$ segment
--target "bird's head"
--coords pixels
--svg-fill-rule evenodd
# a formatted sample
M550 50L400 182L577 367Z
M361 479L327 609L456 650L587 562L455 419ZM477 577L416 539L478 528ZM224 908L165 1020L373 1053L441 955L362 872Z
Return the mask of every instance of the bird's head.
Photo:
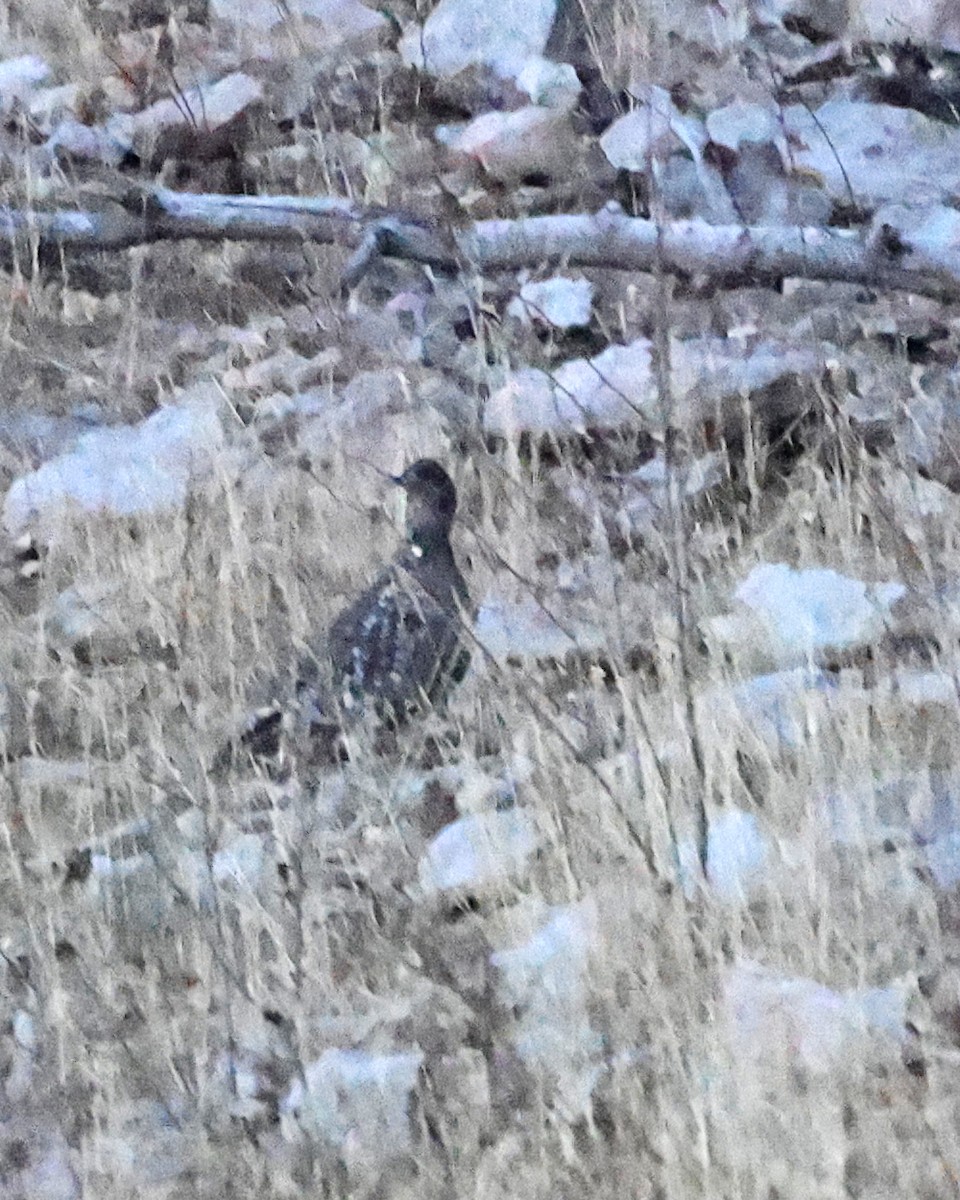
M395 483L404 488L406 493L406 507L405 520L407 537L411 544L425 551L447 541L457 506L457 495L455 486L447 473L439 463L431 459L421 459L410 465L401 475L393 477Z

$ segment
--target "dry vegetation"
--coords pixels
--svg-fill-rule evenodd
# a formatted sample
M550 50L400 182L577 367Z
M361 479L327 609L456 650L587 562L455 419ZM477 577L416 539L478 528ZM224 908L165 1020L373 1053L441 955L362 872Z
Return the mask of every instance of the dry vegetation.
M956 680L956 637L936 598L958 571L956 496L924 516L913 467L851 434L834 396L811 389L809 413L791 429L770 430L749 403L736 439L708 430L683 452L718 451L724 480L701 498L668 506L637 536L616 521L621 495L608 476L643 463L653 443L632 433L543 446L486 444L476 430L483 393L403 356L404 326L379 314L384 299L423 278L421 269L389 264L347 304L336 293L345 253L182 244L10 277L1 294L0 374L5 411L63 416L90 402L114 421L135 422L205 380L217 380L225 443L213 471L179 511L129 519L76 513L44 531L41 570L27 582L6 568L0 659L8 706L0 876L0 1194L59 1197L55 1176L96 1197L360 1195L450 1197L945 1197L958 1194L958 927L955 897L935 888L915 841L872 838L870 818L888 802L920 814L955 791L960 706L953 700L917 704L897 679L919 665ZM498 662L479 652L447 715L406 731L390 756L359 739L343 767L210 776L215 750L397 542L377 473L423 453L450 463L463 499L456 548L476 596L534 597L558 619L599 634L590 650L558 660ZM771 737L737 714L730 688L766 664L721 653L702 632L757 562L827 565L860 579L902 579L922 601L924 639L883 642L832 664L834 688L797 688L795 739ZM807 977L841 991L892 984L905 990L910 1035L904 1040L849 1029L838 1046L812 1050L776 1005L754 1028L729 996L731 968L749 958L781 977ZM332 1048L423 1055L400 1133L369 1088L335 1148L284 1111L283 1096ZM596 272L595 346L672 329L775 323L794 300L761 289L707 299L675 294L655 280ZM380 195L371 162L348 161L352 135L318 89L314 120L247 155L256 187L410 200L401 175ZM542 847L523 867L466 895L428 893L419 874L430 840L455 816L512 805L533 818ZM675 845L731 806L755 813L765 833L788 847L745 899L680 886ZM69 32L42 7L8 29L91 80L122 37L150 39L103 6L69 5ZM436 282L474 307L472 352L490 366L583 353L493 320L512 281ZM513 1004L494 956L526 942L558 906L575 905L581 925L568 962L535 968L526 998ZM648 13L598 5L600 70L616 75L618 54L656 35ZM829 827L829 797L861 796L865 833L839 844ZM310 420L288 404L304 359L334 414ZM518 1031L549 1031L563 1050L539 1070L517 1050ZM5 487L32 462L8 447L0 464ZM375 1162L378 1119L384 1141L410 1139L408 1152ZM426 139L386 111L377 124L396 139ZM35 183L8 174L2 188L18 204ZM237 880L223 851L258 864ZM221 187L205 165L187 186ZM64 174L61 196L90 183Z

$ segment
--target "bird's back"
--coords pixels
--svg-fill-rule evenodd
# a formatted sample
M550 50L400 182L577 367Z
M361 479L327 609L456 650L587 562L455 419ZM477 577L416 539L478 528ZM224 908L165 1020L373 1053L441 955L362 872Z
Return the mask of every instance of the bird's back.
M402 722L410 713L441 701L450 685L463 676L470 658L462 638L462 612L468 603L468 591L448 545L424 557L411 548L398 557L364 593L341 613L329 630L329 652L336 690L346 712L370 703L380 716L392 722Z

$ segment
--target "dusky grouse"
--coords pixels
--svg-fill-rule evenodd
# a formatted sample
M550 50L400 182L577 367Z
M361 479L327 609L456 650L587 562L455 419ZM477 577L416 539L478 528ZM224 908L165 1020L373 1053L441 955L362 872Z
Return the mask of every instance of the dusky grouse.
M340 731L364 714L372 711L383 725L394 729L415 714L443 702L451 685L464 678L471 656L462 636L464 614L469 608L469 591L454 556L449 537L457 506L457 490L443 466L431 459L420 459L392 480L406 491L406 546L367 589L336 618L329 629L327 650L332 669L333 696L323 680L316 661L301 663L294 722L302 730L311 730L315 742L330 749ZM279 749L283 712L276 708L259 716L240 739L244 750L256 757L272 755ZM233 759L233 746L225 753Z

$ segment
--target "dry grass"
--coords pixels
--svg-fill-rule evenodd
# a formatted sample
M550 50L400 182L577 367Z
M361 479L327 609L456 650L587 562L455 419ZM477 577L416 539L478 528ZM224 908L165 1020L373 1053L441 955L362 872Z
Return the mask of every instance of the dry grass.
M766 745L731 712L728 687L745 665L698 654L686 679L676 653L676 584L649 553L616 559L595 532L586 553L610 574L584 615L602 631L616 678L535 664L503 669L479 660L451 708L462 740L432 784L417 765L425 733L412 730L396 759L379 760L361 746L355 762L312 778L211 780L205 767L253 691L323 624L393 535L349 508L339 485L325 493L300 471L276 471L271 492L237 491L231 462L182 515L135 530L80 520L52 548L36 600L43 614L66 584L115 584L116 662L78 665L33 616L8 623L2 654L10 692L37 699L27 726L40 754L12 762L3 783L8 851L1 881L8 1022L28 1012L36 1044L23 1044L10 1022L4 1038L8 1094L26 1077L19 1103L64 1131L79 1172L97 1196L289 1193L321 1178L335 1190L343 1169L314 1145L281 1139L270 1100L329 1045L427 1049L428 1068L415 1105L413 1155L388 1171L381 1193L541 1195L565 1189L674 1195L951 1195L955 1106L949 993L954 935L914 846L834 845L826 825L825 797L955 767L957 706L919 709L890 688L894 664L843 671L838 691L800 699L805 738L790 750ZM543 907L587 900L597 909L586 1009L608 1064L587 1114L566 1111L563 1085L507 1063L516 1013L500 1010L490 989L488 954L532 932ZM754 519L721 507L690 528L686 548L694 614L703 615L759 560L781 557L888 576L892 565L871 531L885 527L872 505L879 464L863 462L841 479L808 460L793 474L771 516ZM740 956L841 989L907 980L926 1071L917 1077L881 1038L863 1037L826 1070L810 1074L785 1047L736 1050L722 1001L724 972ZM516 800L549 830L549 844L522 882L458 917L417 891L417 864L436 825L430 807L508 772L517 777ZM491 459L460 471L468 520L458 550L473 559L475 588L524 589L482 556L485 543L526 576L549 584L535 549L565 544L571 533L553 497L560 465L532 477ZM685 900L677 888L671 838L692 835L699 803L715 811L734 805L756 812L765 830L804 848L747 901ZM260 834L267 862L255 891L211 876L212 857L246 831ZM928 578L948 577L956 560L947 521L926 546ZM78 846L132 859L130 876L85 875ZM702 765L690 755L686 696L719 688L695 721ZM653 673L630 671L627 652L645 635ZM175 665L136 653L137 638L175 653ZM341 520L368 526L344 559ZM176 1180L157 1182L164 1161L181 1165ZM254 1101L237 1071L258 1073Z
M839 663L834 690L797 692L797 740L779 744L737 714L731 686L766 666L745 647L731 659L697 636L756 562L828 565L863 579L901 578L935 607L935 589L957 574L956 497L936 517L916 518L896 463L864 455L824 422L790 469L760 437L754 487L728 483L676 524L670 514L628 551L604 523L604 471L577 447L538 461L510 446L459 454L442 420L421 400L431 375L408 363L394 398L324 424L240 421L236 412L272 399L258 392L224 399L227 450L185 511L135 523L77 515L51 537L38 584L9 583L0 633L0 670L13 714L0 797L7 852L0 863L0 1178L4 1195L53 1195L35 1163L67 1162L84 1193L100 1198L315 1195L537 1197L945 1197L958 1191L956 899L935 889L917 844L875 838L869 819L898 787L918 820L957 773L958 702L915 703L897 681L913 664L878 646L870 661ZM421 452L442 454L456 469L464 516L457 546L475 594L530 595L565 616L564 563L589 582L577 593L577 618L600 631L604 659L500 666L478 655L445 720L410 730L388 758L361 741L344 767L213 779L208 766L253 699L264 698L396 542L376 474L357 460L393 467ZM245 249L197 253L185 246L136 252L121 296L96 301L68 281L23 283L3 310L0 373L9 405L58 415L88 397L128 422L173 398L176 389L249 363L239 330L280 312L263 345L343 352L328 381L332 405L359 368L383 370L372 391L397 377L390 350L374 351L334 301L330 259L304 254L294 277ZM362 1136L335 1149L280 1116L280 1099L329 1047L425 1054L408 1113L410 1149L381 1171L365 1167ZM858 1029L826 1062L809 1062L776 1021L750 1032L732 1021L724 990L734 963L750 958L782 977L809 977L838 990L903 983L912 1033L905 1046ZM544 831L544 848L521 873L462 902L424 894L417 875L429 842L454 812L491 811L506 792ZM701 807L713 815L738 806L787 848L747 899L679 887L675 841L694 837ZM527 1005L510 1005L489 956L527 940L557 906L580 905L590 944L564 995L532 987ZM524 1064L515 1040L542 1017L573 1055L559 1072ZM828 799L862 796L864 832L844 845L830 836ZM55 614L67 587L89 597L97 620L85 639L65 633ZM624 340L655 320L653 298L632 312L617 295L602 315ZM255 887L231 878L219 853L263 853ZM956 679L956 649L947 612L935 671ZM440 766L423 766L430 732L457 730ZM641 41L653 35L619 5L613 15ZM29 464L12 456L0 463L6 483ZM587 1066L599 1070L590 1103L579 1085ZM752 479L733 450L730 475ZM578 507L565 491L575 482L588 498ZM508 357L492 332L491 358Z

